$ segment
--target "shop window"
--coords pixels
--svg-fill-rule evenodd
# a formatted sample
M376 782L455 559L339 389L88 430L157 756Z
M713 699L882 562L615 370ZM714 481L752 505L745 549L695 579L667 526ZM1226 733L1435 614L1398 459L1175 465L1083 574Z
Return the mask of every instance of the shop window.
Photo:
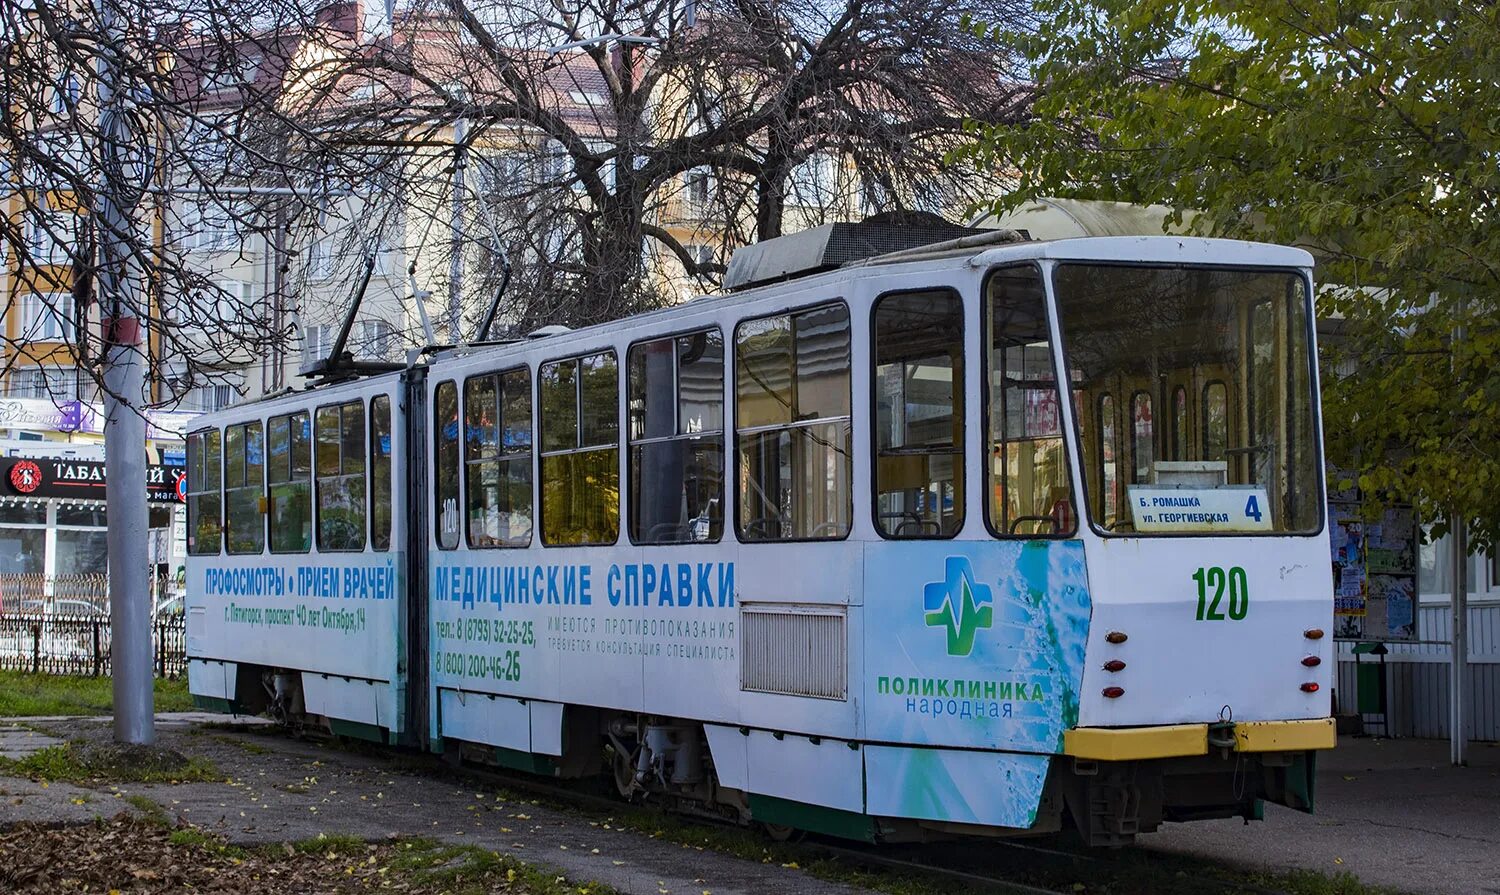
M465 453L467 524L467 542L470 547L522 547L530 545L533 527L531 382L529 370L525 367L471 378L465 382Z
M629 350L629 429L630 537L634 543L654 544L720 541L723 521L722 502L724 458L723 407L724 379L724 350L722 333L716 329L639 343Z
M1040 272L1030 265L999 270L988 279L986 288L989 340L986 377L990 460L986 464L988 500L987 517L992 533L1004 537L1063 536L1075 529L1066 449L1062 433L1061 405Z
M739 490L738 532L742 541L837 539L848 535L852 518L852 465L850 415L850 327L847 307L841 303L742 322L736 329L736 426Z
M944 290L885 295L875 304L872 339L874 348L876 524L882 536L896 538L953 536L964 522L963 383L963 304L956 293Z
M257 421L226 427L224 438L225 541L228 554L261 554L265 544L265 522L263 513L264 489L264 449L262 424Z
M271 418L267 424L268 523L271 553L308 553L312 537L311 476L311 436L309 415L305 411Z
M365 415L363 401L355 401L317 408L315 423L315 468L318 509L318 550L323 551L363 551L366 541Z
M618 379L617 358L612 350L582 357L543 364L539 373L541 413L542 540L547 545L616 543L619 526Z
M188 480L187 497L187 531L189 552L194 555L218 555L222 546L222 508L221 479L222 445L220 431L215 428L189 434L187 441Z
M370 408L371 421L369 451L370 462L371 512L370 528L371 546L378 551L388 551L391 545L392 519L392 425L390 396L378 395L371 399Z
M434 393L433 415L436 452L434 500L437 545L442 549L456 549L460 539L459 488L461 457L457 384L450 380L438 384Z

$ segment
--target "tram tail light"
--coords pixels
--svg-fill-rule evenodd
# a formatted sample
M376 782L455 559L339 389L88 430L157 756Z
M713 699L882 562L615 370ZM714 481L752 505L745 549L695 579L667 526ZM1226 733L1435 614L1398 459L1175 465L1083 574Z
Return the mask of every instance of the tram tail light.
M1320 657L1314 655L1310 655L1305 657L1301 660L1301 664L1308 667L1315 667L1320 665L1321 661Z
M1304 637L1313 640L1318 640L1324 638L1324 631L1320 628L1312 628L1304 631Z
M1320 688L1319 684L1315 682L1308 682L1301 684L1300 689L1306 693L1317 693Z
M1102 690L1102 695L1107 698L1114 699L1124 695L1124 688L1116 686L1110 686L1112 687L1107 687Z
M1103 669L1109 672L1118 672L1122 670L1126 667L1126 662L1117 659L1113 659L1105 663Z
M1123 644L1128 638L1125 633L1118 631L1112 631L1106 634L1105 639L1108 643L1115 644Z

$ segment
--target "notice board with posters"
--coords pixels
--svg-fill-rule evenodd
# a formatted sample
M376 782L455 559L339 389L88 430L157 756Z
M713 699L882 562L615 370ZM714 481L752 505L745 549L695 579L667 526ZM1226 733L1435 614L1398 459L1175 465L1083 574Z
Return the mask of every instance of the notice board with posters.
M1419 528L1413 509L1408 505L1389 505L1375 518L1368 513L1357 488L1345 491L1329 490L1329 524L1334 584L1335 636L1341 639L1376 641L1405 641L1418 639L1417 612L1417 587Z

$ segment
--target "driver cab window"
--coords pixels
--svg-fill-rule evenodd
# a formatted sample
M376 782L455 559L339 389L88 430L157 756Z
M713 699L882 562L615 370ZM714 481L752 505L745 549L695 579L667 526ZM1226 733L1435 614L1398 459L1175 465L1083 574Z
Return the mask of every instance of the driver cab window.
M1061 407L1045 306L1045 292L1039 271L1030 265L999 270L989 278L986 289L989 336L986 377L988 396L989 456L985 465L988 497L987 519L993 533L1003 537L1041 537L1069 535L1075 530L1071 491L1061 416Z

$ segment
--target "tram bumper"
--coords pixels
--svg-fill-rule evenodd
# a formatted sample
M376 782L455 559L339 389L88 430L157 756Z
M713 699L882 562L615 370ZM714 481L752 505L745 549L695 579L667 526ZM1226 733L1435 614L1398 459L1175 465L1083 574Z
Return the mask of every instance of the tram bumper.
M1186 724L1131 728L1076 728L1065 733L1064 755L1072 758L1060 780L1064 803L1077 829L1091 845L1123 845L1133 840L1135 833L1155 830L1161 822L1236 817L1259 820L1266 801L1311 813L1314 803L1315 758L1317 751L1334 747L1336 736L1333 718L1213 724Z

